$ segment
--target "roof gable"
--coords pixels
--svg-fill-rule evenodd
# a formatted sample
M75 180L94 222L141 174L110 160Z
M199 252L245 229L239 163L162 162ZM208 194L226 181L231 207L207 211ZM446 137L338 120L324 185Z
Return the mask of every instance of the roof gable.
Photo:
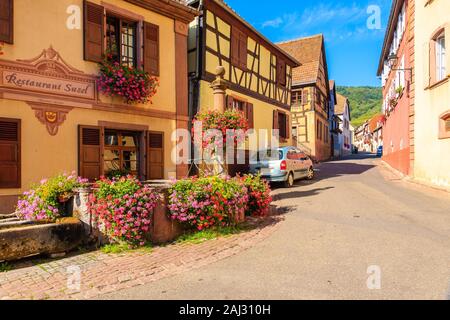
M323 34L313 36L279 43L277 45L300 62L300 66L293 69L293 84L298 84L315 83L318 79L320 66L322 61L326 69L326 64L324 50L324 43Z

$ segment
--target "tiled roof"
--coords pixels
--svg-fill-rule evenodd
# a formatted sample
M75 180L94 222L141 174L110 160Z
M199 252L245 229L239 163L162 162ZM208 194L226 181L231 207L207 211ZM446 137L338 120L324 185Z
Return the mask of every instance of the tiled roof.
M374 132L378 127L378 122L382 122L384 120L384 116L382 115L375 115L369 122L369 128L370 132Z
M320 61L322 54L323 36L322 34L279 43L276 43L279 47L298 60L302 64L293 70L293 83L295 84L312 83L317 81L319 69Z
M337 94L337 102L335 106L335 114L343 114L345 109L345 106L348 100L347 97L344 96L338 93Z

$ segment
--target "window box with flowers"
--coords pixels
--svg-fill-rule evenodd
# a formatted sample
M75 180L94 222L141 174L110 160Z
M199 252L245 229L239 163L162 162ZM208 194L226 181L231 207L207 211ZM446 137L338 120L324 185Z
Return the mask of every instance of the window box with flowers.
M400 87L396 88L395 93L396 91L396 96L397 100L401 98L403 96L404 88L403 86L398 86Z
M149 73L141 69L122 64L116 61L112 61L112 56L109 55L100 65L99 75L97 80L97 84L99 92L107 96L113 97L113 96L122 98L127 104L135 104L140 103L144 104L150 102L151 104L151 99L156 93L159 85L158 78L150 75Z

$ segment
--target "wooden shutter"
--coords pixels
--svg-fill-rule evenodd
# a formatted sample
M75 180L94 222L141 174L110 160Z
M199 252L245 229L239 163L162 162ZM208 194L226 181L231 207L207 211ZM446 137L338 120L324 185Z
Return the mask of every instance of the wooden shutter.
M239 37L239 67L244 70L248 69L247 68L248 43L247 45L248 38L247 35L242 32L240 32Z
M151 75L155 76L159 76L159 56L160 58L159 49L159 26L150 23L144 22L144 70Z
M234 99L232 96L228 95L227 98L227 103L226 108L229 109L233 109Z
M250 130L254 128L254 115L253 104L249 103L246 104L247 108L247 118Z
M13 44L13 25L14 27L13 18L14 14L13 9L13 0L0 0L0 41L6 43Z
M273 129L276 130L274 129L279 129L279 121L278 119L279 115L277 110L274 110L273 113Z
M20 145L21 141L20 132L20 120L16 119L10 119L0 118L0 188L21 188L21 180L20 176L21 170L21 149Z
M100 178L103 174L103 130L101 127L89 126L79 126L79 175L92 181Z
M284 61L279 58L278 57L277 66L277 72L278 84L282 86L285 86L286 84L286 65L285 61Z
M286 114L285 121L286 119L286 137L284 138L289 139L290 137L291 126L290 123L290 116Z
M240 58L239 54L240 38L240 32L237 28L233 26L232 28L231 37L231 61L232 65L237 66L239 66Z
M302 90L302 105L306 105L308 102L308 94L307 90Z
M164 134L161 132L148 132L147 143L147 179L149 180L164 179Z
M89 2L85 0L84 3L84 59L88 61L97 62L101 62L103 58L105 48L104 43L104 9L102 6Z

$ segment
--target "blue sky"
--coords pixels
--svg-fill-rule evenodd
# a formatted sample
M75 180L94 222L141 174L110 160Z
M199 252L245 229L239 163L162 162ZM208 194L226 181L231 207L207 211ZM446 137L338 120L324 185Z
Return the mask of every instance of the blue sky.
M380 86L380 81L376 76L378 62L392 0L280 0L276 1L262 0L225 0L229 5L258 30L271 40L275 42L283 41L320 33L324 33L327 53L327 59L330 79L334 79L338 85L357 86L361 85ZM366 12L371 5L378 6L381 10L381 29L369 29L366 24L371 14Z

